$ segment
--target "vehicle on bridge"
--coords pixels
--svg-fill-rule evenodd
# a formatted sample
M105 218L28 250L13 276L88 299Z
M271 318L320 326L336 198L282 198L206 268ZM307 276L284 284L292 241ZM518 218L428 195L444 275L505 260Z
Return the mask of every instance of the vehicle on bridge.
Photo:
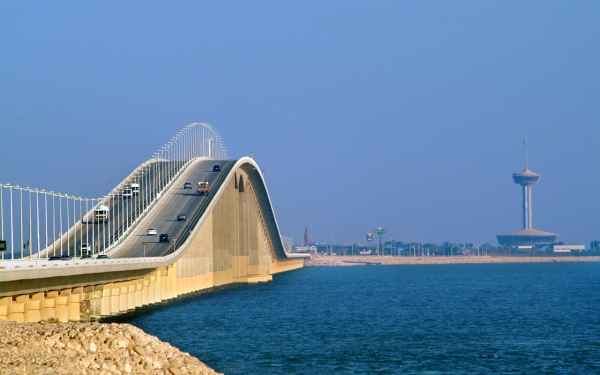
M192 184L190 182L186 182L184 185L184 189L192 189Z
M157 235L157 230L154 228L149 228L147 232L147 235Z
M139 195L140 187L139 183L132 183L131 185L131 189L132 195Z
M218 165L214 165L213 168L213 172L220 172L221 170L220 166Z
M104 254L99 254L96 259L109 259L108 255Z
M105 205L100 205L95 209L94 214L94 218L95 222L101 222L99 221L108 222L109 212L109 208Z
M86 243L82 243L81 246L81 254L84 255L89 255L92 251L92 246Z
M159 239L159 243L164 243L162 242L169 243L170 243L170 238L168 234L162 233L164 234L160 234Z
M186 215L182 214L178 214L177 219L177 221L185 221L186 219Z
M130 188L124 188L122 193L122 197L125 199L133 197L132 196L132 189Z
M209 183L206 181L200 181L202 182L198 182L197 189L197 195L201 196L202 195L207 195L209 191Z

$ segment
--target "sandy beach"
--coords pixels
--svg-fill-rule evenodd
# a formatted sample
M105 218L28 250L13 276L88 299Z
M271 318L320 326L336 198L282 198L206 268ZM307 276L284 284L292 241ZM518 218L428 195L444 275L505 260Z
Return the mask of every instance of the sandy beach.
M311 267L328 266L348 266L381 265L416 265L439 264L470 264L493 263L536 263L559 262L600 262L600 257L596 256L450 256L446 257L438 256L418 256L414 257L410 256L401 257L383 256L332 256L314 255L305 261L305 266Z

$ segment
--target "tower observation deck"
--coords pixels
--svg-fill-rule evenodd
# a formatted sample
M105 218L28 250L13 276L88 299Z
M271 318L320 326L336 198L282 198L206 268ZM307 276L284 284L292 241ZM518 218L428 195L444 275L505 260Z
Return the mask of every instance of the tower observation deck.
M510 246L531 246L538 245L542 246L557 242L558 235L533 229L532 224L532 199L531 188L533 184L539 183L540 175L533 172L528 169L527 139L524 139L525 149L525 168L523 172L513 174L513 179L514 183L521 185L523 193L523 229L497 236L498 241L501 245Z

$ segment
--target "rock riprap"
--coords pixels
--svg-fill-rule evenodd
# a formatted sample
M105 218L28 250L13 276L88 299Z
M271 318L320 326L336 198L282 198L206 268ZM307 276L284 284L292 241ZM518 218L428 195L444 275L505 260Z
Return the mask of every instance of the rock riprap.
M33 323L21 323L0 321L0 374L166 374L219 374L194 357L189 355L132 325L126 324L87 322L51 323L47 322Z

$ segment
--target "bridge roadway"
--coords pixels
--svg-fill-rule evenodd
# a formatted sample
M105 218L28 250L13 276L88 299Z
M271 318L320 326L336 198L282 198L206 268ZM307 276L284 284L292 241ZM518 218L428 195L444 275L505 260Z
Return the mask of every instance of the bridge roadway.
M119 251L109 257L113 258L140 257L152 257L162 256L173 251L175 243L159 243L159 234L166 233L172 237L181 238L184 229L190 230L190 220L202 213L198 211L205 200L211 199L212 195L204 196L198 196L196 192L198 181L209 181L210 192L217 191L219 184L215 185L217 177L223 172L213 172L213 167L217 165L221 166L221 171L227 170L235 161L206 160L201 162L191 171L187 171L177 180L180 181L184 176L192 185L192 189L184 189L183 182L178 186L174 186L165 193L172 196L162 198L157 211L155 206L150 212L148 217L141 222L127 238L125 244L119 247ZM147 177L139 181L140 185L140 195L129 198L122 198L122 191L112 197L108 203L110 213L108 222L94 222L90 216L87 221L83 221L83 225L71 230L61 241L57 240L49 250L49 255L57 255L68 254L75 257L80 257L82 243L87 243L91 245L94 256L104 248L108 248L115 237L125 231L149 203L156 193L155 188L151 187L147 195L144 182L154 185L159 184L158 179L162 180L161 185L165 184L168 180L166 163L158 162L150 167ZM159 233L155 236L146 236L147 229L153 227ZM186 215L186 221L176 221L179 213ZM145 253L141 242L147 242ZM206 208L206 204L201 207Z
M42 257L48 257L52 255L61 255L65 254L75 257L80 256L82 244L87 243L92 249L94 255L111 245L119 235L126 231L129 225L134 222L138 215L149 205L156 195L159 186L165 186L169 180L170 168L174 167L172 163L160 161L150 163L142 179L134 181L140 183L140 194L129 198L123 198L122 191L124 186L129 186L133 181L124 181L118 189L118 193L113 193L107 204L110 210L109 222L94 222L92 214L86 215L81 223L70 229L61 240L60 236L41 253Z
M42 253L42 256L58 255L67 254L73 257L81 257L82 243L88 243L94 256L110 246L118 236L127 230L157 194L157 186L163 186L168 183L169 163L159 161L150 165L144 177L137 181L140 185L140 193L130 198L122 198L122 188L107 201L110 212L108 222L95 222L91 215L82 220L82 224L70 229L61 240L60 237ZM183 183L180 187L181 193L173 202L179 206L166 209L165 215L172 215L158 220L142 230L138 226L135 230L134 240L129 236L126 242L132 252L126 253L119 251L120 257L129 257L144 256L143 248L140 244L143 240L149 243L146 249L146 256L162 256L169 245L164 243L157 247L159 237L150 236L141 240L139 246L135 246L135 242L140 236L145 235L148 228L155 227L159 233L167 233L178 238L186 222L176 222L177 214L182 213L189 218L195 211L206 197L198 197L196 193L196 184L200 181L209 181L212 192L214 182L219 173L211 171L214 165L227 166L232 161L205 160L195 168L194 173L184 172L192 184L192 189L183 189ZM151 216L156 216L150 211Z
M224 177L219 179L222 174L226 174L236 161L228 161L208 160L201 163L193 170L178 179L178 184L170 190L171 197L164 197L159 207L155 208L144 221L140 223L125 243L111 258L157 257L163 256L173 251L178 243L182 243L184 239L191 230L207 206L208 200L212 199L212 194L218 190ZM198 196L196 190L199 181L208 181L210 187L209 194L204 196ZM162 232L169 235L172 240L168 243L159 243L159 236ZM148 228L156 228L157 236L147 235ZM178 221L177 216L183 213L186 217L186 221ZM184 182L190 182L193 189L184 189ZM219 165L222 171L216 172L212 171L215 165ZM141 245L146 241L146 249ZM171 241L177 237L177 241Z

